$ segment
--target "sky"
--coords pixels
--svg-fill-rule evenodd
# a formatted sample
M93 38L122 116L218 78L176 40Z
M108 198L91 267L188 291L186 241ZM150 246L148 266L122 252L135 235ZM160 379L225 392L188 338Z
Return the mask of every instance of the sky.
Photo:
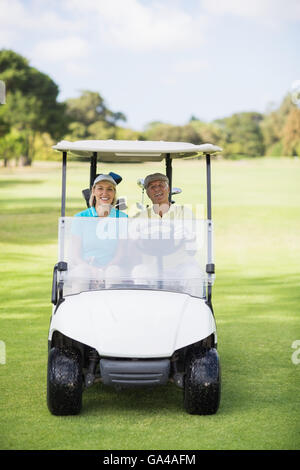
M0 48L11 49L27 58L32 66L49 75L59 87L59 101L80 96L82 89L99 92L111 110L123 112L127 118L125 126L142 131L149 122L160 121L176 125L184 125L193 116L207 122L228 116L236 112L250 111L265 112L277 106L300 77L300 0L0 0Z

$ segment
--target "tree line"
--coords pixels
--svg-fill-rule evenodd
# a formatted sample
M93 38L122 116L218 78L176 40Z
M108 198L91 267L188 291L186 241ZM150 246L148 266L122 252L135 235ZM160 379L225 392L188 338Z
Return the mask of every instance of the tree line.
M30 65L27 59L14 51L3 49L0 53L0 80L5 83L6 91L5 104L0 105L0 157L6 166L9 159L18 164L30 165L33 159L42 160L59 158L50 147L60 140L104 139L181 141L197 144L208 142L215 143L224 149L222 155L226 158L237 158L265 156L300 156L300 109L292 100L288 93L279 106L264 113L252 112L242 112L210 122L202 121L193 115L185 125L174 125L157 121L149 123L142 132L125 127L126 117L121 111L113 111L108 108L104 99L98 91L82 90L80 97L68 99L64 102L58 102L59 87L51 78Z

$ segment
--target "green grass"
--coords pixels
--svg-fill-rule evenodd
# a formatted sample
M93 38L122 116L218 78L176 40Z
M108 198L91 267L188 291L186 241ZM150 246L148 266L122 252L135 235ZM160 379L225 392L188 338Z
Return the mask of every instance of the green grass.
M60 165L56 163L37 163L32 168L0 169L0 272L1 276L0 339L6 344L6 365L0 363L0 449L158 449L300 449L299 391L300 383L300 366L292 363L292 342L300 338L299 315L300 285L300 161L295 159L264 159L232 162L216 161L212 163L213 197L213 216L215 227L215 252L217 276L213 292L213 302L217 323L222 372L222 398L218 413L213 416L191 416L184 412L181 390L172 385L152 390L129 390L121 392L103 388L98 384L83 393L83 412L77 417L54 417L48 411L46 401L47 338L51 310L50 298L53 266L57 256L57 220L60 209ZM183 193L176 197L178 202L205 201L205 167L202 161L174 162L174 185L183 187ZM124 178L118 195L127 195L129 206L141 198L136 182L136 178L157 170L164 170L164 164L106 166L100 170L120 172ZM88 185L89 165L72 162L68 169L67 216L85 207L80 191Z

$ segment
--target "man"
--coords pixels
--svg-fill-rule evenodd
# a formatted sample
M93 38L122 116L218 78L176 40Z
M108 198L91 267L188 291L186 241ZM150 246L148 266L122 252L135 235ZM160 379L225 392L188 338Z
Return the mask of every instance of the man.
M143 234L148 229L149 241L146 240L142 263L135 266L133 270L133 277L136 284L143 283L152 285L159 284L162 289L181 291L194 295L201 296L203 291L203 273L195 257L195 227L194 223L195 219L191 210L182 205L172 204L169 199L170 189L168 177L160 173L147 175L144 181L145 190L153 205L136 216L142 219L151 219L151 224L142 225ZM158 248L156 252L148 253L151 245ZM155 244L155 240L158 235L158 230L162 239ZM168 240L168 228L172 234ZM150 240L154 235L154 245Z
M153 206L144 211L140 212L138 215L139 217L162 218L170 218L174 219L181 218L193 218L192 212L184 206L181 205L171 204L169 200L170 189L168 177L160 173L155 173L147 176L144 181L144 187L148 196L152 202Z

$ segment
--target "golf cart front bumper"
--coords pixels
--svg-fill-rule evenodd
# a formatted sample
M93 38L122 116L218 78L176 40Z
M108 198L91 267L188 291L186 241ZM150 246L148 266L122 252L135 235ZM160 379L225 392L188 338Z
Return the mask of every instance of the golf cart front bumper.
M108 385L124 387L139 386L146 386L163 385L167 383L170 371L170 360L166 359L150 360L120 360L100 359L100 370L101 380L103 384Z

